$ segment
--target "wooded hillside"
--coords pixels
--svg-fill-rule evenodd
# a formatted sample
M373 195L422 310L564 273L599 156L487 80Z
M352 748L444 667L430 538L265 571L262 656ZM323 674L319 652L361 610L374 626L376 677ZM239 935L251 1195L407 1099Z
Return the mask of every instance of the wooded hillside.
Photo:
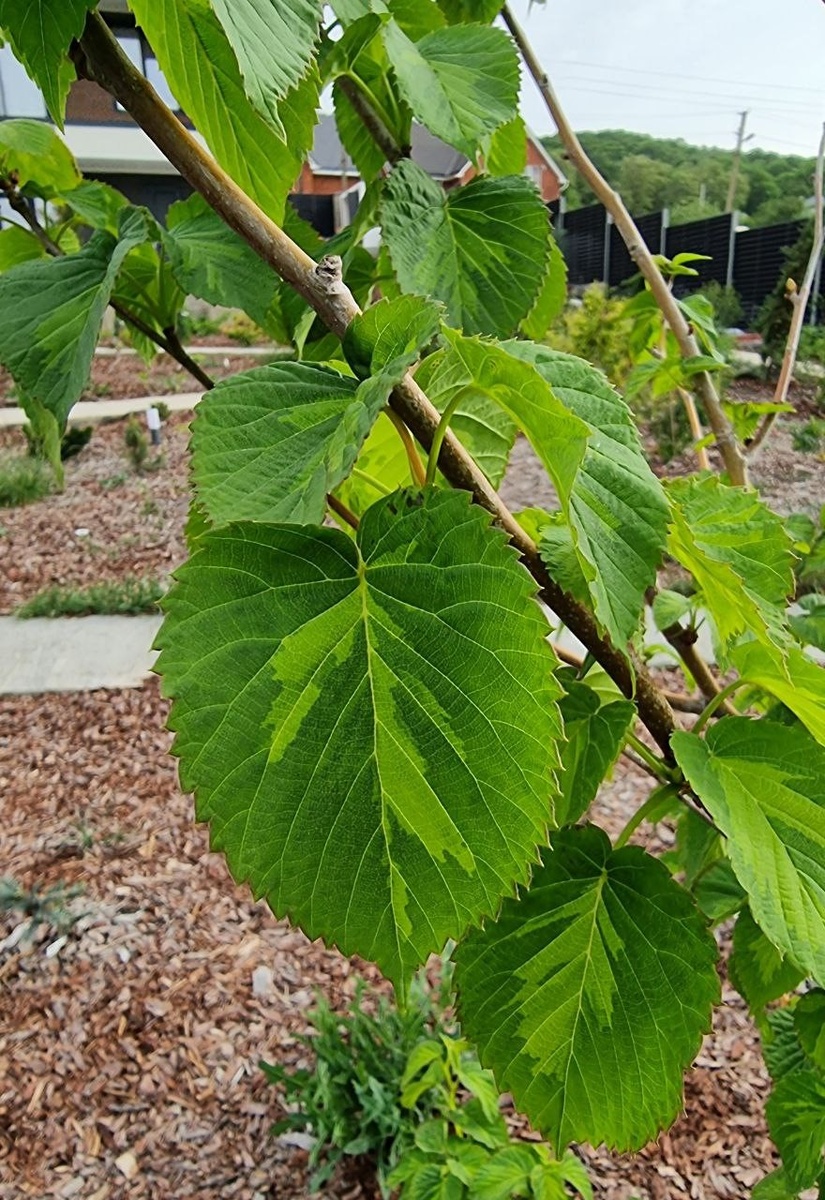
M637 215L670 207L672 223L687 222L724 211L733 158L732 150L692 145L680 139L661 139L646 134L621 130L607 130L581 133L581 142L604 174L620 190L630 210ZM752 225L767 225L804 216L806 200L811 196L814 159L756 149L743 154L736 204ZM594 203L595 197L573 170L566 170L571 182L566 195L570 209ZM557 136L541 139L563 168L567 165Z

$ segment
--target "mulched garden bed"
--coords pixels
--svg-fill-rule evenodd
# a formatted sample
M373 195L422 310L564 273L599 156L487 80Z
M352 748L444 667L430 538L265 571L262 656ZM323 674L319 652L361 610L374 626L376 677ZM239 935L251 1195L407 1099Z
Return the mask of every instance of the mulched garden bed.
M376 981L375 972L293 932L231 881L221 856L209 853L205 828L194 825L190 800L180 794L163 724L167 708L153 680L140 690L0 699L0 818L4 832L3 872L25 887L80 884L84 892L66 903L81 918L64 934L43 926L32 941L17 940L15 918L0 914L0 1198L77 1196L85 1200L220 1198L303 1200L307 1196L305 1151L267 1137L279 1105L256 1065L261 1057L295 1065L305 1054L297 1039L317 987L340 1007L351 997L359 971ZM687 1084L687 1110L669 1133L636 1157L583 1150L597 1194L603 1200L744 1197L773 1161L761 1111L767 1087L756 1034L737 997L729 991ZM630 765L621 764L600 798L597 816L615 834L647 791L647 781ZM354 1178L341 1178L323 1193L333 1200L353 1200L370 1194Z

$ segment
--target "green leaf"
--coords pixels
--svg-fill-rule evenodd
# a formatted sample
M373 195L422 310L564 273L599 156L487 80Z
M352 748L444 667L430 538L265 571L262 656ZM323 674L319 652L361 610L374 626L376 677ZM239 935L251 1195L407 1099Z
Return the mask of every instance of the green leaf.
M751 1200L798 1200L798 1190L793 1188L782 1168L772 1172L757 1183L751 1193Z
M765 1107L770 1133L782 1157L784 1173L795 1190L800 1191L812 1186L817 1182L825 1169L823 1154L825 1150L825 1078L814 1071L801 1071L781 1079L774 1087Z
M54 416L62 433L69 413L86 384L100 326L119 269L129 251L152 235L153 223L144 209L130 209L124 213L119 241L107 233L96 232L81 252L70 256L25 262L0 276L0 310L4 315L0 325L0 362L6 366L22 390L44 405Z
M681 622L683 618L689 614L694 606L692 598L668 589L662 589L655 596L652 608L654 620L658 629L663 630Z
M769 941L753 919L746 907L738 916L733 935L732 952L729 962L729 970L732 984L746 1000L750 1009L758 1014L769 1002L777 999L795 988L804 977L804 973Z
M530 1174L536 1164L535 1154L529 1146L513 1144L502 1149L491 1156L475 1177L471 1193L473 1200L509 1200L513 1196L522 1196L529 1195L529 1186Z
M11 226L0 230L0 273L4 272L15 266L32 260L45 258L47 253L42 244L32 232L15 226Z
M164 245L179 283L187 292L211 303L242 309L264 329L268 326L281 282L273 270L261 260L243 239L229 228L200 195L195 194L187 200L177 202L170 207L167 217L168 234L164 238Z
M114 188L95 180L83 180L62 198L64 203L86 223L93 228L116 234L121 211L128 206L127 198Z
M0 121L0 176L17 175L19 187L25 194L52 199L74 189L82 180L73 156L60 136L48 125L41 121L20 118Z
M489 23L496 17L503 6L499 0L437 0L439 7L451 24L460 23Z
M527 133L523 118L518 113L513 117L491 132L484 145L484 166L487 173L494 176L520 175L524 172L527 162Z
M342 345L349 365L360 379L383 372L390 368L392 374L402 373L415 363L421 352L435 337L439 331L441 313L438 306L418 296L403 296L390 300L381 300L351 321L345 333Z
M426 359L416 376L428 392L432 389L442 409L461 393L464 406L478 411L482 425L492 426L489 405L493 404L506 413L512 424L491 440L485 431L477 440L493 460L489 465L495 471L495 458L502 467L502 433L506 432L506 454L513 443L516 425L526 433L562 497L569 495L587 445L588 429L584 422L568 412L536 369L508 354L509 347L463 337L448 329L443 332L449 346Z
M27 415L34 437L42 450L44 456L52 468L59 488L62 490L64 483L64 469L61 454L61 430L55 417L40 401L21 392L19 396L19 403Z
M519 65L514 44L504 31L477 25L448 27L434 31L414 43L392 19L383 26L382 36L400 92L419 122L428 128L433 135L464 153L470 159L475 158L479 141L516 115L519 86Z
M320 524L326 510L326 495L347 476L374 421L386 401L387 392L367 391L357 382L330 369L303 363L285 362L257 368L219 383L199 405L192 429L192 469L200 500L215 526L241 520Z
M635 713L634 703L625 700L603 703L599 695L585 684L565 677L564 682L566 694L560 704L567 739L562 748L561 796L556 805L556 820L559 825L576 822L586 811L595 797L599 787L621 751L624 739Z
M551 227L548 230L548 251L545 278L532 309L521 322L520 331L526 337L535 341L541 341L545 336L550 325L564 310L567 300L567 266Z
M590 606L590 588L577 552L570 527L566 523L564 513L548 514L549 520L542 526L538 547L540 555L554 579L565 591L585 605Z
M75 70L67 55L72 42L81 36L86 20L87 12L96 6L96 0L0 0L0 26L17 59L22 63L33 82L39 87L54 122L62 129L64 119L66 97L71 83L75 78Z
M751 490L723 485L716 476L672 481L666 490L671 503L671 523L668 533L668 551L693 574L723 640L728 643L746 631L765 642L788 640L784 631L786 598L793 590L791 542L780 519Z
M676 732L670 742L687 779L727 839L727 853L739 881L748 894L752 916L771 942L817 980L825 980L825 753L799 726L785 727L768 720L728 717L709 730L704 741L692 734Z
M207 0L131 0L130 7L152 46L173 93L205 139L216 159L252 199L274 220L282 221L287 196L311 145L319 90L319 77L315 68L280 102L279 112L286 136L281 137L247 99L240 70L232 48Z
M415 482L411 476L410 463L399 434L385 413L381 412L356 460L355 469L336 489L336 494L349 509L359 517L374 503L384 495Z
M811 645L821 651L825 650L825 595L813 593L800 597L798 603L802 610L802 614L789 616L789 624L794 635L805 645Z
M660 483L653 474L642 451L636 426L629 408L601 372L579 358L527 342L509 342L505 348L518 359L532 364L564 407L588 425L590 433L584 458L568 491L556 483L566 513L583 574L587 580L595 613L617 644L622 647L637 630L646 590L654 581L664 547L667 523L667 506ZM552 476L553 469L536 434L521 424Z
M214 11L236 56L248 98L257 111L284 137L278 102L307 75L313 59L318 33L322 6L320 0L212 0Z
M801 1045L795 1023L793 1009L789 1007L772 1009L766 1015L766 1020L760 1031L763 1041L763 1056L772 1080L776 1083L787 1077L812 1068Z
M742 677L778 699L792 711L821 745L825 745L825 674L822 667L811 661L799 647L792 645L783 651L755 642L749 642L734 648L730 655L731 661Z
M468 332L505 336L513 332L532 307L546 274L548 251L548 213L532 184L525 177L479 178L448 193L411 160L398 162L386 182L382 207L384 236L401 291L432 297L444 303L449 323Z
M720 858L708 864L695 880L691 888L694 898L702 911L713 925L727 920L740 911L747 900L747 896L740 885L730 863L727 858Z
M178 286L165 255L152 244L146 243L132 249L124 260L118 275L113 293L113 299L142 320L158 333L176 328L186 299L186 293ZM150 363L157 352L157 346L150 338L132 326L127 326L129 338L145 360Z
M551 817L560 722L545 619L533 599L534 585L489 517L460 493L430 490L394 494L365 513L355 541L339 530L314 527L239 525L203 536L167 600L168 615L159 639L166 692L176 699L171 719L184 788L195 792L199 819L211 821L212 845L226 854L232 873L315 938L372 959L403 990L411 969L497 907L527 876Z
M477 1043L483 1064L491 1067L502 1090L511 1090L516 1104L559 1150L573 1140L625 1149L640 1147L673 1119L681 1106L682 1073L698 1050L719 990L715 944L687 893L669 875L665 866L635 846L613 851L606 833L592 826L566 828L555 835L529 890L504 904L498 921L468 935L456 952L456 979L463 1030Z
M800 1044L813 1065L821 1071L825 1071L825 992L821 989L813 989L800 997L794 1009L794 1024Z

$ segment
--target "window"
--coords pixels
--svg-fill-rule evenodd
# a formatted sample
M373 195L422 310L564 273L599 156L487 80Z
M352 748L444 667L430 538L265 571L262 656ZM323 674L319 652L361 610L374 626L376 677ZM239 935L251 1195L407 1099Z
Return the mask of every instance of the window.
M524 168L524 173L536 186L540 187L542 183L543 170L541 165L529 164Z
M166 105L174 111L179 111L180 107L170 88L164 75L154 55L147 48L144 55L145 76Z
M29 78L24 68L17 62L9 46L5 46L0 49L0 117L24 117L45 119L47 115L45 103L39 90Z

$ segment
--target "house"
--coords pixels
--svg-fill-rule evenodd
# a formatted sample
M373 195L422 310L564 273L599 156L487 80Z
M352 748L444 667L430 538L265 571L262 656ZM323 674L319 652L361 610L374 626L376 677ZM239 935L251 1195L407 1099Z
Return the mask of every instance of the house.
M359 172L341 144L333 115L327 114L321 116L315 131L313 146L299 176L293 201L300 212L324 232L331 233L345 226L351 219L362 191ZM469 182L477 172L474 164L463 154L434 136L425 127L414 124L412 132L412 158L433 178L448 189ZM547 205L559 202L568 180L536 136L528 131L526 173L535 183Z
M172 203L191 194L191 189L148 137L106 91L88 80L78 80L70 87L64 137L84 174L114 186L134 203L144 205L161 219ZM350 222L363 189L356 169L341 145L333 116L321 116L311 152L297 180L292 203L327 237ZM101 0L99 7L125 53L187 125L188 119L181 113L153 53L124 0ZM45 104L39 92L7 47L0 47L0 117L48 119ZM413 159L448 188L470 180L475 169L468 159L418 126L413 131ZM527 173L534 179L547 203L557 200L566 183L563 173L534 136L529 135Z

